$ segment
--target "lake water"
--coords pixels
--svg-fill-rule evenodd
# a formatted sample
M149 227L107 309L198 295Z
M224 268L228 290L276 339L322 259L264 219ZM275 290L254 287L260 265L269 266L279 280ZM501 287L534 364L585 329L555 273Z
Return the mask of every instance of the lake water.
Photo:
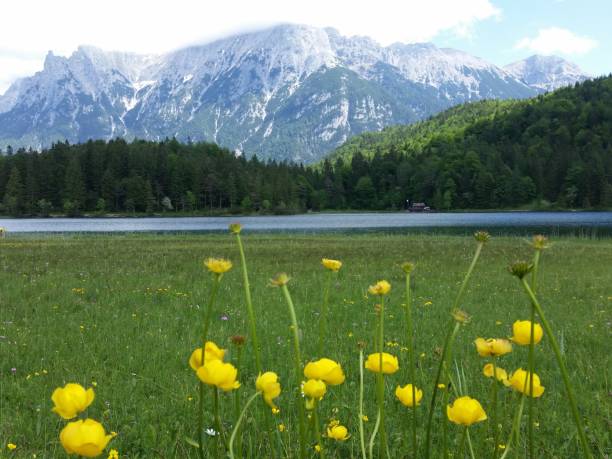
M0 219L0 225L10 233L70 233L93 232L99 233L128 232L193 232L226 231L229 223L239 221L248 231L296 231L300 232L368 230L412 231L425 231L438 230L442 232L453 231L465 232L475 229L485 229L495 233L562 233L597 235L612 235L612 212L502 212L480 213L343 213L307 214L283 216L204 217L166 218L88 218Z

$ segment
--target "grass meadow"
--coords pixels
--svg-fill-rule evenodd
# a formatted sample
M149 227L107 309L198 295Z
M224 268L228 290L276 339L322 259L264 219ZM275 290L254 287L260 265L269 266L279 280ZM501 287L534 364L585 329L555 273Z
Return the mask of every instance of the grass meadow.
M208 337L228 351L226 361L235 362L237 352L229 337L249 334L238 250L231 234L135 235L13 236L0 240L0 458L66 458L57 435L65 423L52 412L51 392L70 381L94 388L97 397L86 413L117 434L108 447L117 449L121 458L197 458L199 452L185 438L197 438L198 379L187 363L192 350L199 347L203 309L208 300L213 276L203 268L203 259L212 256L229 258L235 267L223 277ZM264 369L278 372L283 391L277 402L281 413L269 417L263 402L257 401L246 414L242 439L244 457L296 457L297 431L290 320L280 289L269 287L269 279L279 272L287 272L300 328L303 360L327 357L340 362L346 374L346 383L329 389L319 406L320 426L335 418L348 427L351 438L343 443L321 438L328 457L360 457L358 429L359 341L366 342L366 355L374 351L376 298L367 295L368 286L383 278L392 284L385 311L385 351L398 355L400 371L385 378L387 429L392 458L411 457L409 426L412 411L399 403L394 394L396 385L409 383L404 312L404 274L400 266L406 260L417 264L412 277L417 366L416 383L424 392L423 403L417 409L419 442L423 442L426 413L451 305L474 253L475 241L469 236L371 234L284 235L243 233ZM609 456L611 421L612 239L558 238L541 257L538 293L564 354L590 444L596 458ZM517 237L494 237L484 248L461 305L472 319L460 329L453 351L453 369L465 375L465 390L488 410L492 381L481 373L486 360L477 355L473 342L476 337L510 337L514 320L529 320L529 301L518 280L507 272L508 263L522 258L531 260L534 251L526 239ZM536 348L536 368L546 392L535 401L536 458L580 458L580 447L558 369L546 337ZM331 288L326 355L317 355L318 317L327 272L321 265L321 257L340 259L344 264ZM446 420L439 400L433 432L434 457L441 457L442 434L447 429L450 457L457 457L462 429ZM243 404L254 391L255 367L247 338L238 377L243 385L236 392ZM489 422L482 422L470 428L477 458L489 457L494 447ZM505 443L517 405L518 394L500 387L499 410ZM366 439L376 418L375 375L365 372ZM513 352L500 358L499 365L510 371L527 365L527 346L514 346ZM224 426L230 431L235 420L234 393L222 394L220 402ZM206 400L205 424L212 427L211 400ZM524 458L526 433L522 433L519 451ZM213 437L207 437L209 455L214 458Z

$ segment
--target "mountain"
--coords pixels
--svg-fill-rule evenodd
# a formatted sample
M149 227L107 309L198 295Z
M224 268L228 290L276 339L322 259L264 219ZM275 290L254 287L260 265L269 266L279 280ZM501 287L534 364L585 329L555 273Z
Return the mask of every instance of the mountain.
M534 55L529 58L512 63L504 67L507 72L526 84L543 92L552 91L561 87L573 85L577 82L582 82L592 77L581 70L577 65L556 56L548 56Z
M481 59L454 49L438 48L431 44L394 44L384 48L368 37L344 37L335 30L296 25L281 25L265 30L239 35L157 56L102 51L92 47L80 47L68 58L48 54L42 71L14 83L0 99L0 147L44 147L58 140L80 141L120 137L156 140L172 137L182 140L202 140L213 141L232 149L266 158L313 162L351 137L365 131L378 131L389 125L414 123L459 103L484 99L528 98L543 90Z

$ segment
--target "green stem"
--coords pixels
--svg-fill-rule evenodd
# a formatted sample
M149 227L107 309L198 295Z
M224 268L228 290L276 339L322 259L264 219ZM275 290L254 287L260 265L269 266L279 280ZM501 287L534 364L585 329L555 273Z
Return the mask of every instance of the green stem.
M236 232L236 236L240 254L242 267L243 281L249 321L251 339L253 343L256 367L257 372L258 374L262 372L261 358L260 353L260 345L257 336L255 316L252 303L248 273L245 256L240 234Z
M379 366L379 371L377 374L377 388L378 390L377 397L379 409L380 423L380 441L379 446L380 455L382 455L382 451L387 451L387 441L385 425L384 398L384 384L383 361L384 339L384 325L385 303L385 297L381 295L378 336Z
M321 445L321 434L319 422L318 411L318 401L314 399L313 416L314 432L315 440L315 444L318 444L321 448L319 453L319 457L323 458L325 457L325 453L324 449Z
M448 351L452 344L461 324L451 319L450 325L455 327L449 327L445 341L441 357L438 365L435 382L429 409L425 443L426 451L425 457L428 459L430 457L431 441L431 429L436 403L438 389L438 385L440 382L443 369Z
M534 405L533 394L533 376L529 377L529 390L528 411L528 431L529 459L535 459L535 446L534 439L533 412ZM534 340L535 318L535 309L532 304L531 309L531 314L530 337L528 357L528 370L530 375L534 374L535 370L535 344ZM541 251L536 249L534 259L532 274L532 282L534 294L535 294L540 255Z
M301 380L302 364L299 342L299 331L295 312L295 308L289 291L286 284L280 286L287 303L291 319L294 345L294 357L296 385L299 386ZM299 432L300 442L299 446L300 450L300 458L304 459L306 455L305 421L304 404L300 393L298 390L296 399L298 411L299 425Z
M215 274L215 278L205 313L201 338L202 344L202 350L200 364L203 366L205 362L205 353L207 337L214 304L220 286L222 275ZM200 380L199 387L199 402L198 407L199 411L198 415L199 443L199 453L200 459L204 459L204 427L203 422L204 400L204 383Z
M541 320L547 336L551 343L562 377L570 405L571 410L578 432L584 455L589 459L593 458L589 447L575 399L567 370L557 342L549 323L544 314L542 307L524 278L521 281L524 288L531 300L532 304Z
M493 370L493 385L492 392L493 390L492 399L492 413L491 422L494 430L493 437L494 448L493 451L493 459L496 459L497 455L497 448L499 431L498 424L497 414L498 396L498 389L497 370L496 361L495 357L492 358Z
M415 362L414 358L415 354L415 340L413 328L411 296L410 279L410 273L406 273L406 320L408 344L409 372L409 378L412 385L412 398L413 402L412 419L412 443L414 456L416 459L418 445L417 444L417 417L415 367Z
M234 412L235 422L237 425L240 415L240 395L242 394L237 389L234 393ZM241 368L242 352L242 345L237 345L237 351L236 368ZM243 438L239 437L237 444L238 457L242 457L242 439Z
M431 431L438 389L438 385L442 374L442 369L448 354L448 348L453 346L452 345L459 326L458 321L453 328L451 320L448 330L438 368L435 382L434 383L426 431L425 449L425 458L429 459L431 454ZM468 282L479 258L484 244L483 242L478 242L477 247L470 265L461 285L452 307L451 312L458 308Z
M363 349L360 348L359 365L360 370L359 401L359 425L360 443L362 455L362 459L366 459L365 439L364 424L364 420L363 418L364 414L363 409L364 387L364 358Z
M467 435L467 427L465 427L461 438L459 449L458 448L459 453L457 457L463 459L464 455L465 444ZM445 456L443 456L443 459L447 459L448 455L447 456L445 452Z
M218 455L219 453L220 445L223 440L222 424L221 422L219 410L219 402L218 387L212 387L213 395L213 407L215 424L215 428L217 432L215 437L217 441L216 442L217 447L216 450Z
M328 277L324 291L324 297L320 313L319 322L319 333L318 352L318 356L321 358L323 355L327 325L327 313L328 309L329 295L332 279L334 273L333 271L329 271Z
M380 411L378 411L377 417L369 443L369 455L370 459L373 459L373 450L375 438L379 429L381 419L380 415Z
M468 445L471 457L471 459L475 459L475 456L473 448L469 431L469 429L466 425L467 439Z
M506 448L500 459L505 459L509 453L512 448L513 440L514 438L516 441L516 448L518 452L518 443L520 436L520 422L522 417L523 405L524 407L525 394L521 392L520 398L520 402L512 426L510 434L508 440L506 444Z
M235 459L234 451L233 448L233 444L238 431L240 427L242 421L248 408L253 401L261 392L257 392L251 396L245 405L238 419L230 437L229 446L229 455L230 459Z

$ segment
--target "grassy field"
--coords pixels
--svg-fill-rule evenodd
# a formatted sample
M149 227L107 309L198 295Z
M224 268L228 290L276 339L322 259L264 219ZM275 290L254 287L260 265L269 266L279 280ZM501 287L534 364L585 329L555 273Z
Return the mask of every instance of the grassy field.
M66 457L57 435L65 423L52 412L51 391L69 381L95 387L96 399L86 413L119 434L110 443L125 458L195 458L198 452L184 438L196 438L197 379L186 361L199 343L200 323L211 285L211 275L203 269L202 259L219 255L233 260L236 267L223 278L209 337L229 351L228 360L236 359L235 349L228 339L233 335L248 335L238 251L233 236L229 235L165 235L8 237L0 241L0 457L41 458ZM409 457L409 410L398 403L393 394L396 385L408 383L403 303L404 298L402 262L409 260L417 264L413 277L418 386L424 388L424 403L418 408L420 441L424 436L425 417L450 306L476 247L472 237L368 234L358 235L262 235L243 233L265 369L277 371L284 389L278 401L281 411L271 422L264 415L263 403L256 403L245 420L244 451L248 457L296 457L296 410L294 405L290 318L280 291L267 285L276 272L288 272L302 335L302 353L305 360L316 359L317 319L326 272L319 263L322 257L337 258L345 262L331 291L329 332L325 355L340 362L348 375L345 384L331 388L320 404L321 425L334 417L348 427L352 437L344 443L321 439L329 457L359 457L357 402L359 366L357 341L367 341L366 353L374 351L375 299L366 295L367 287L380 279L388 279L393 287L388 301L385 331L386 350L400 357L400 371L386 379L389 440L393 458ZM539 294L566 358L591 446L597 457L610 454L611 397L612 240L557 239L542 256ZM485 360L476 354L473 342L476 337L509 337L514 320L529 318L529 303L516 278L507 273L508 263L520 258L532 259L532 248L521 238L493 238L485 247L461 306L473 317L459 332L453 354L457 367L464 371L468 393L489 407L491 381L481 374ZM579 448L563 385L547 338L536 348L537 370L546 391L536 402L537 458L580 458ZM239 372L241 403L254 392L254 365L248 342ZM471 427L477 457L489 457L493 447L488 422ZM504 438L508 434L517 403L517 394L505 388L500 396ZM375 416L374 375L366 372L366 433L370 432ZM511 354L501 357L500 365L510 371L527 364L527 347L516 346ZM220 397L224 422L230 430L234 420L234 393ZM462 429L447 423L451 453L456 457ZM443 419L439 409L434 430L435 457L440 457ZM206 426L213 426L210 401L206 402ZM10 442L18 446L12 452L5 446Z

